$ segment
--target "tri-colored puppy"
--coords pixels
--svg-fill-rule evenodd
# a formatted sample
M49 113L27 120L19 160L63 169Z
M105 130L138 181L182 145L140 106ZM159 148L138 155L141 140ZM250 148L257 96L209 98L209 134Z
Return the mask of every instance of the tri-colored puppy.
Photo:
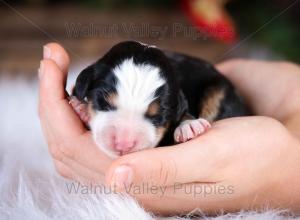
M200 135L208 129L213 121L230 117L247 115L246 108L241 99L236 93L231 83L210 64L202 60L181 54L163 51L155 47L132 41L126 41L113 46L102 58L82 71L77 78L72 97L70 102L78 114L91 130L95 141L99 148L112 157L116 157L139 150L161 146L165 146L180 142L184 142Z

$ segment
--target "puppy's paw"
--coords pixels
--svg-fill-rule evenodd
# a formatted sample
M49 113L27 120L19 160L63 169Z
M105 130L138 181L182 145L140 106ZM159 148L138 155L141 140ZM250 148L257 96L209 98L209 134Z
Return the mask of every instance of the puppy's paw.
M174 138L176 142L185 142L198 136L205 132L205 131L211 127L210 123L207 120L200 118L193 120L188 120L184 121L175 129L174 134Z
M72 106L74 110L83 122L84 122L87 126L90 120L90 118L87 107L87 104L81 102L75 97L73 96L71 97L69 102L71 106Z

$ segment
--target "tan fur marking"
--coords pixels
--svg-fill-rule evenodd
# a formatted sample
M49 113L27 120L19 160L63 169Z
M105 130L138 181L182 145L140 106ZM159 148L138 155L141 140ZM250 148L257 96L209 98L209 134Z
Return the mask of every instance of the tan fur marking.
M169 123L164 126L159 127L156 129L156 133L160 140L162 139L170 125Z
M225 94L223 89L222 89L215 88L210 90L204 100L201 104L200 108L200 112L199 117L203 118L209 121L209 122L213 122L218 115L220 107L221 102L224 98Z
M109 93L105 98L108 103L112 106L116 106L117 95L114 93Z
M156 115L159 111L159 103L155 101L151 103L148 108L146 114L151 116Z

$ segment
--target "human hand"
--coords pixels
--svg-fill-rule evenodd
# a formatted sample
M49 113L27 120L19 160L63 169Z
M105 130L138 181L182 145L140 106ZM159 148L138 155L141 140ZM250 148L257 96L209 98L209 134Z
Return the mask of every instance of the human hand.
M107 175L107 184L113 187L117 187L117 191L125 191L136 197L146 209L162 214L187 213L197 208L207 213L214 213L218 210L231 211L253 209L266 207L273 208L289 208L300 211L299 203L300 193L299 187L300 177L300 164L299 141L294 138L282 124L271 118L255 116L251 117L232 118L216 122L206 134L186 143L170 147L147 150L126 155L114 161Z
M297 140L277 121L266 117L250 117L229 119L215 123L213 127L207 134L187 143L167 148L161 148L138 152L122 157L114 162L107 174L107 184L113 185L128 178L132 180L133 186L145 181L158 186L168 186L165 196L160 197L152 194L141 194L135 195L147 209L163 213L187 212L199 206L203 211L213 211L220 209L227 211L243 208L258 207L267 204L273 207L292 207L285 204L295 201L286 199L292 191L295 198L299 170L297 161L299 161ZM41 65L40 112L41 122L51 153L55 159L55 164L59 173L71 179L101 182L104 174L112 161L101 153L95 145L89 133L69 105L64 92L64 87L69 59L64 50L56 44L48 44L51 51L51 57L46 53ZM273 100L265 102L264 89L260 89L261 94L254 95L258 100L252 99L250 94L255 94L256 90L250 83L241 87L237 83L245 83L251 74L243 78L239 72L230 70L230 65L223 65L224 70L229 70L227 77L233 81L247 99L255 111L268 114L272 113L272 107L276 106L276 96L273 95L275 91L269 86L267 97ZM183 192L172 193L172 186L176 182L180 182L183 187L190 186L234 186L234 194L201 196L197 199ZM278 172L282 175L265 175L274 173L283 160L285 164ZM289 190L283 186L288 178L289 182ZM261 109L254 106L256 101L262 105ZM254 78L256 82L260 82L258 72ZM268 74L263 80L270 80L272 75ZM277 195L284 195L284 199L279 200ZM283 99L285 92L281 92L279 97ZM264 135L264 131L268 131L268 135ZM287 112L279 108L280 112ZM118 176L112 175L116 173L120 174Z
M117 185L120 190L124 190L124 181L126 190L135 188L130 186L140 185L144 182L160 187L168 187L164 196L151 194L135 195L148 209L162 213L187 212L199 207L203 211L214 211L219 209L230 211L268 206L274 208L292 208L299 211L299 199L299 189L295 190L300 181L299 170L299 140L295 134L300 131L299 123L295 123L299 115L300 79L300 68L294 64L283 62L267 62L247 60L233 60L218 64L217 68L233 82L252 109L255 114L268 116L270 117L252 117L234 118L216 122L208 133L196 139L180 145L140 152L124 156L113 162L107 176L107 183L111 185ZM206 195L202 192L197 198L182 192L173 193L177 182L184 188L194 185L199 187L234 186L234 193ZM121 174L121 178L114 174Z
M263 115L275 118L284 124L287 129L288 129L299 138L300 138L300 77L300 67L295 64L287 62L272 62L249 60L237 59L235 60L230 60L217 65L218 70L224 74L236 87L241 93L256 115Z
M65 177L82 182L89 181L98 183L103 181L105 172L111 163L111 159L101 152L94 143L90 132L84 126L70 105L65 91L65 87L69 63L69 57L65 50L59 45L55 43L49 43L44 48L44 57L40 64L39 74L40 82L39 114L43 132L48 144L49 150L54 160L55 167L60 174Z
M262 115L272 117L278 120L283 121L289 116L300 110L300 67L295 64L287 62L273 62L239 59L226 61L217 65L217 69L227 77L235 86L253 110L256 115Z

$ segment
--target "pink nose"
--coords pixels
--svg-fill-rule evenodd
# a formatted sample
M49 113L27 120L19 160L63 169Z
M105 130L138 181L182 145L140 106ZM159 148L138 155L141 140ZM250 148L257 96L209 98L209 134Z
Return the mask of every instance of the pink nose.
M136 147L138 140L137 134L131 129L120 127L122 128L115 129L111 131L111 138L110 147L114 150L123 154L127 153L131 151Z
M134 140L119 140L121 141L116 141L114 144L113 148L117 151L118 151L122 153L127 153L131 151L136 145L136 141Z

